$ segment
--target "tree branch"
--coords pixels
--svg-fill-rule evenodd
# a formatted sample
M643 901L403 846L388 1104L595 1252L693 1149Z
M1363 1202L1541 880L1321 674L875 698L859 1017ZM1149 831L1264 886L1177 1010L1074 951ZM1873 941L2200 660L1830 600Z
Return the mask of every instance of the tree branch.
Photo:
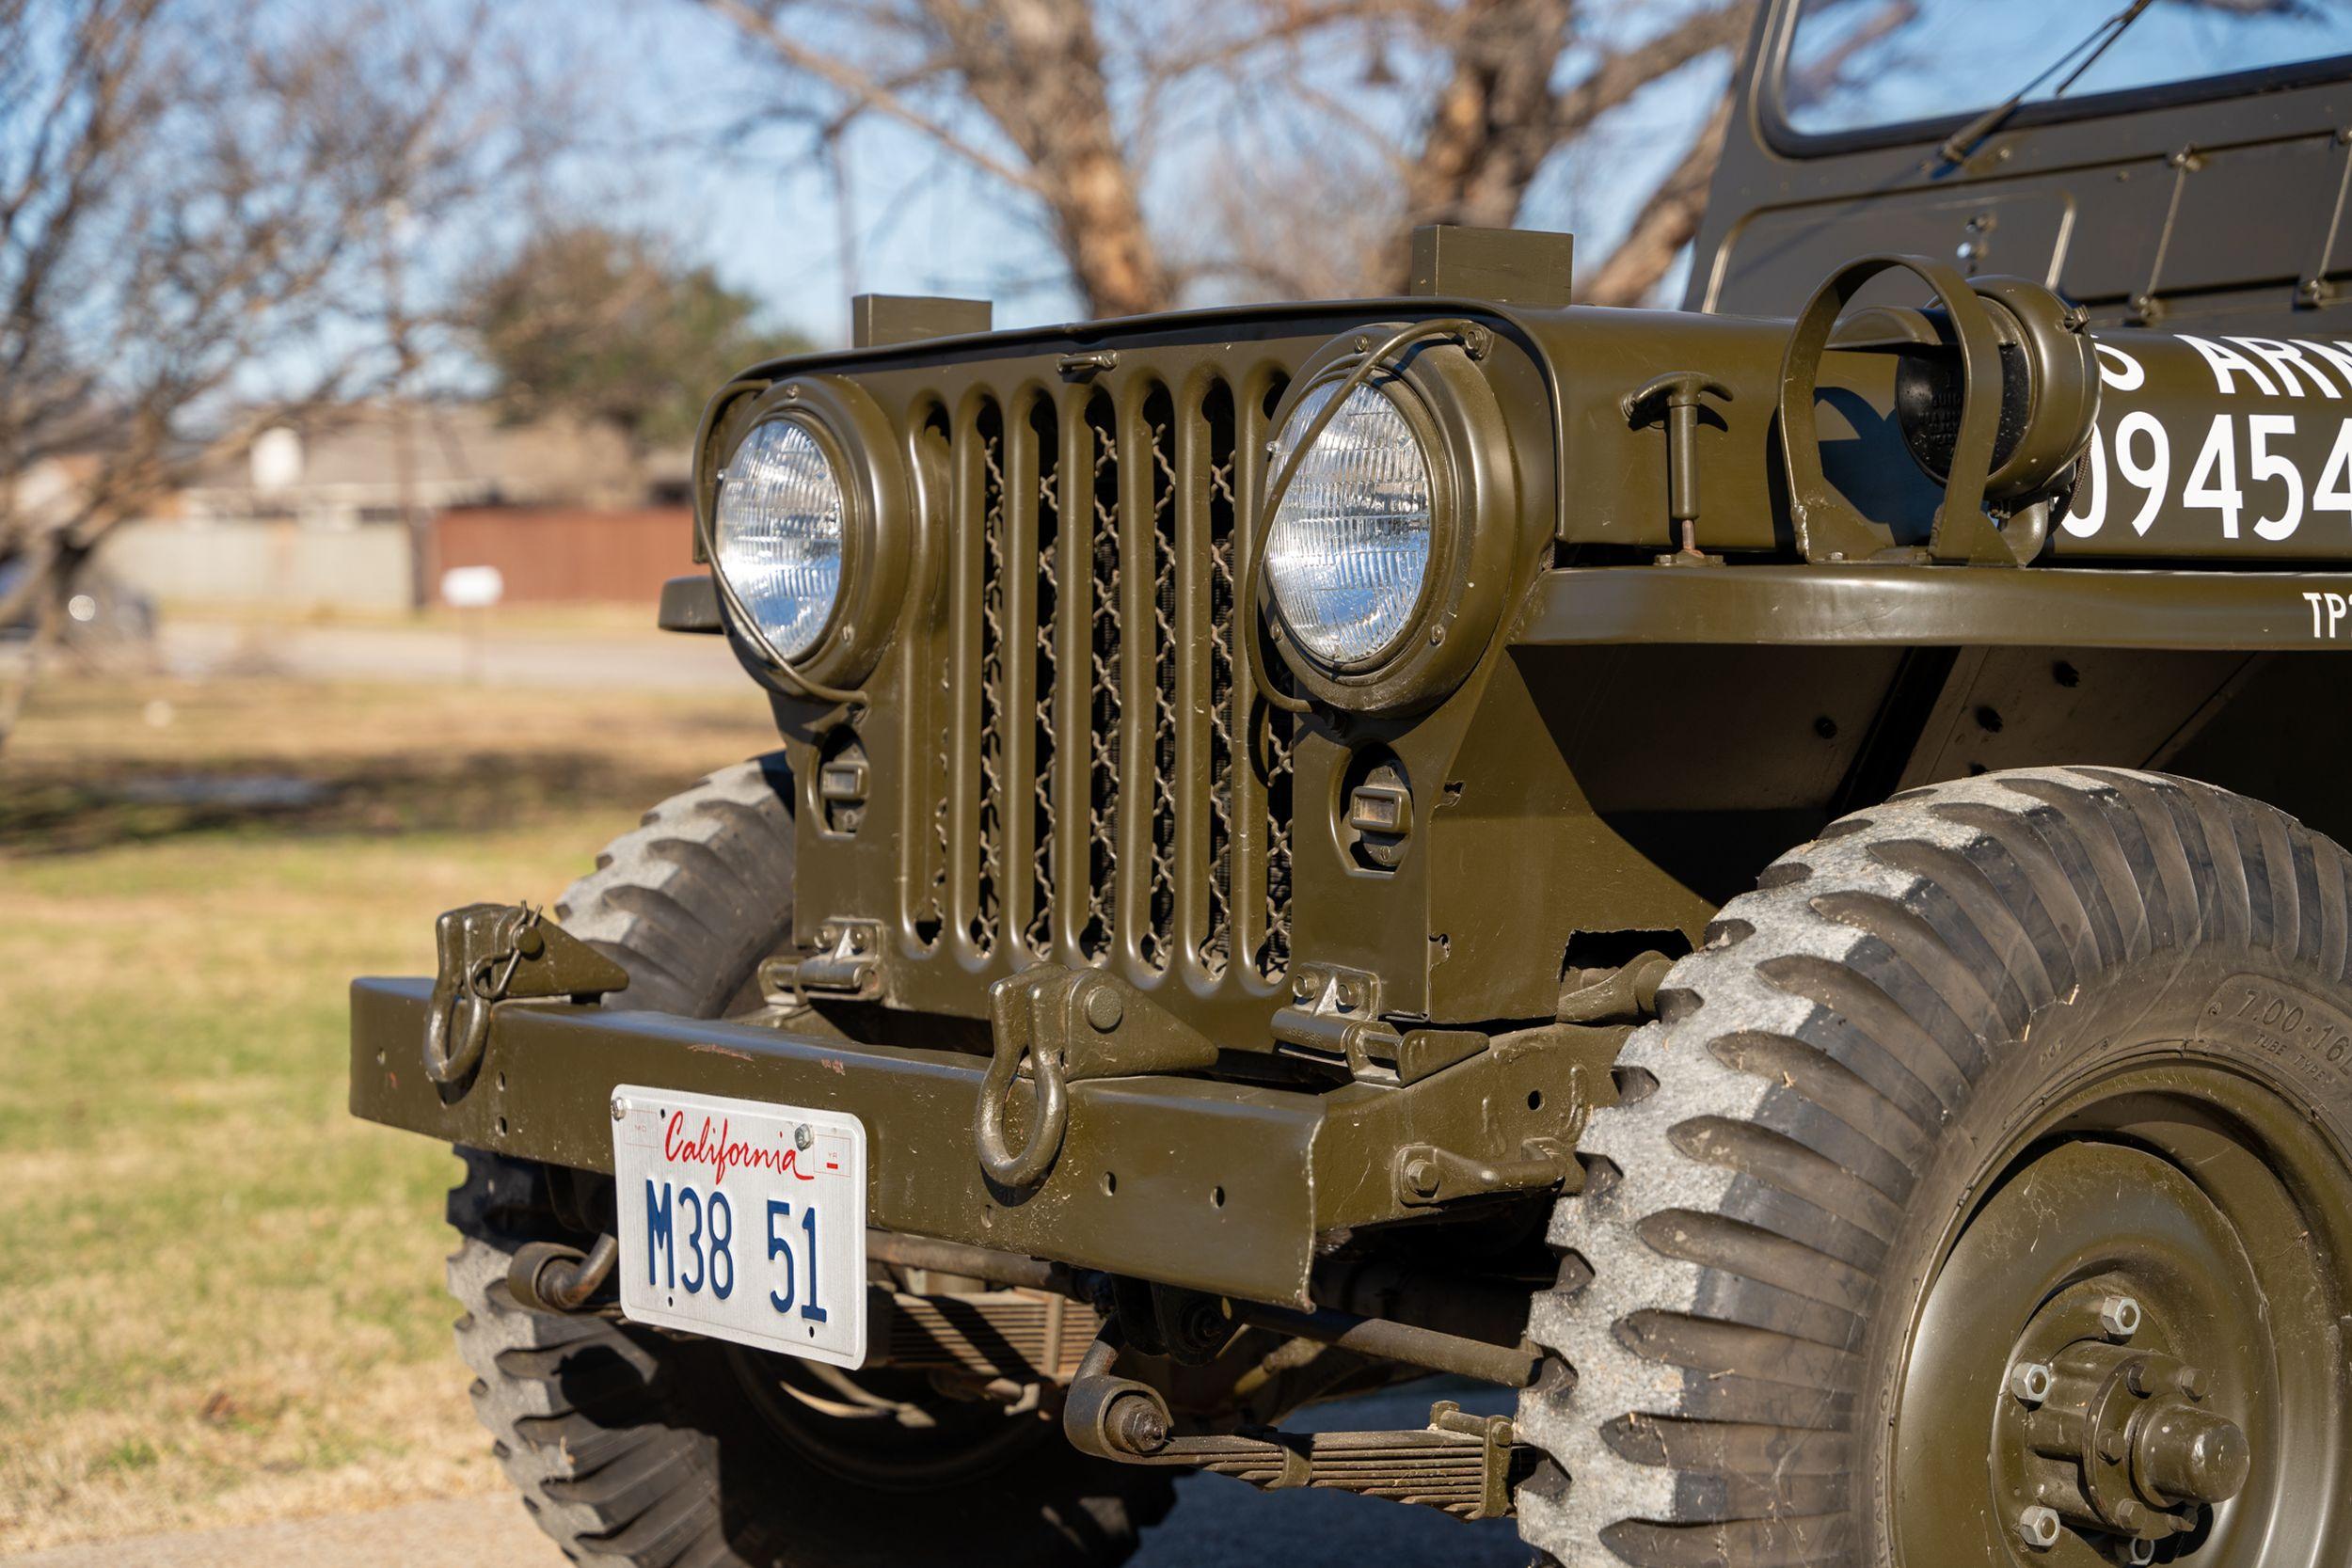
M746 34L759 40L782 61L794 70L818 79L850 99L859 109L877 113L917 133L954 156L1014 188L1034 195L1045 194L1032 174L993 155L910 103L902 93L882 80L833 55L810 48L794 40L766 15L741 0L698 0Z
M1740 49L1747 40L1756 10L1756 0L1733 0L1715 8L1692 14L1665 32L1634 46L1606 55L1585 78L1553 98L1548 117L1555 136L1565 138L1581 134L1602 116L1626 103L1652 83L1710 54Z

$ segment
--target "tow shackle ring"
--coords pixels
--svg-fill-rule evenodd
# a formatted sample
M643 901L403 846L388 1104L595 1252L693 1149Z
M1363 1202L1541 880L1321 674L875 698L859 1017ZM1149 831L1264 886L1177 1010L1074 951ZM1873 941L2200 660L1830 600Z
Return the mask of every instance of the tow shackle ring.
M1068 1126L1068 1092L1058 1053L1031 1052L1027 1039L1001 1034L980 1087L975 1125L976 1148L988 1178L1003 1188L1026 1189L1041 1180L1059 1154ZM1009 1148L1006 1134L1006 1109L1023 1059L1028 1060L1036 1088L1036 1115L1026 1139L1017 1152Z
M536 932L541 915L526 902L499 918L497 947L485 956L471 958L458 927L445 929L437 937L443 946L441 974L431 998L423 1044L423 1066L428 1080L439 1085L453 1085L468 1079L485 1056L493 1006L507 996L525 959L545 952L545 939Z
M428 1079L437 1084L453 1084L464 1078L477 1066L485 1051L491 1006L469 986L453 988L447 998L432 1008L427 1017L423 1051L424 1069ZM465 1018L461 1027L455 1021L461 1010Z
M466 1077L479 1064L485 1050L493 1003L503 994L522 958L519 952L486 958L475 965L464 983L452 989L445 1004L436 1006L428 1016L424 1047L424 1062L427 1077L437 1084L454 1083ZM465 1019L453 1051L450 1043L457 1014L462 1011ZM495 980L488 979L490 971L503 962L506 973Z

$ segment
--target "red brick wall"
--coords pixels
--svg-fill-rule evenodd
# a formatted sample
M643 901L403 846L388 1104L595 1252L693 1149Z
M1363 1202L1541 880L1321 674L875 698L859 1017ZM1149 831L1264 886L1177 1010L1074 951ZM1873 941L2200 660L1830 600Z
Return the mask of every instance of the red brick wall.
M437 596L440 573L458 566L494 565L503 577L503 602L654 602L664 578L693 571L691 511L684 507L594 508L482 507L447 509L435 519L432 581Z

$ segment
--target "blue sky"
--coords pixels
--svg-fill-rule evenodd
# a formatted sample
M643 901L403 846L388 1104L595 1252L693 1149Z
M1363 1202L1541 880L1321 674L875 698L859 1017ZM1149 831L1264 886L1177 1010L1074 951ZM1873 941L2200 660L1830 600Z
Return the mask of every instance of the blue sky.
M1790 118L1800 130L1819 131L1966 112L2017 90L2122 8L2122 0L1925 0L1916 21L1881 47L1857 57L1853 90ZM2238 0L2173 1L2150 8L2084 72L2070 97L2173 82L2352 51L2352 8L2343 0L2275 0L2265 12ZM1792 52L1792 69L1827 49L1871 10L1867 6L1842 5L1802 20ZM2059 85L2054 78L2036 98Z

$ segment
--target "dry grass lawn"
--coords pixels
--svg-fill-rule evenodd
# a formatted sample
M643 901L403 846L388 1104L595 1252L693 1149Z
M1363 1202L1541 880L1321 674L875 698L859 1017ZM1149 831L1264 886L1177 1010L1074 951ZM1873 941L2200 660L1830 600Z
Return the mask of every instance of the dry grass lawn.
M449 1343L439 1203L456 1164L443 1149L350 1119L344 1109L343 984L352 974L428 971L434 914L476 897L549 897L652 800L772 740L755 693L675 698L231 682L195 688L151 682L60 682L44 689L0 771L0 1553L184 1526L220 1525L394 1502L498 1484Z

